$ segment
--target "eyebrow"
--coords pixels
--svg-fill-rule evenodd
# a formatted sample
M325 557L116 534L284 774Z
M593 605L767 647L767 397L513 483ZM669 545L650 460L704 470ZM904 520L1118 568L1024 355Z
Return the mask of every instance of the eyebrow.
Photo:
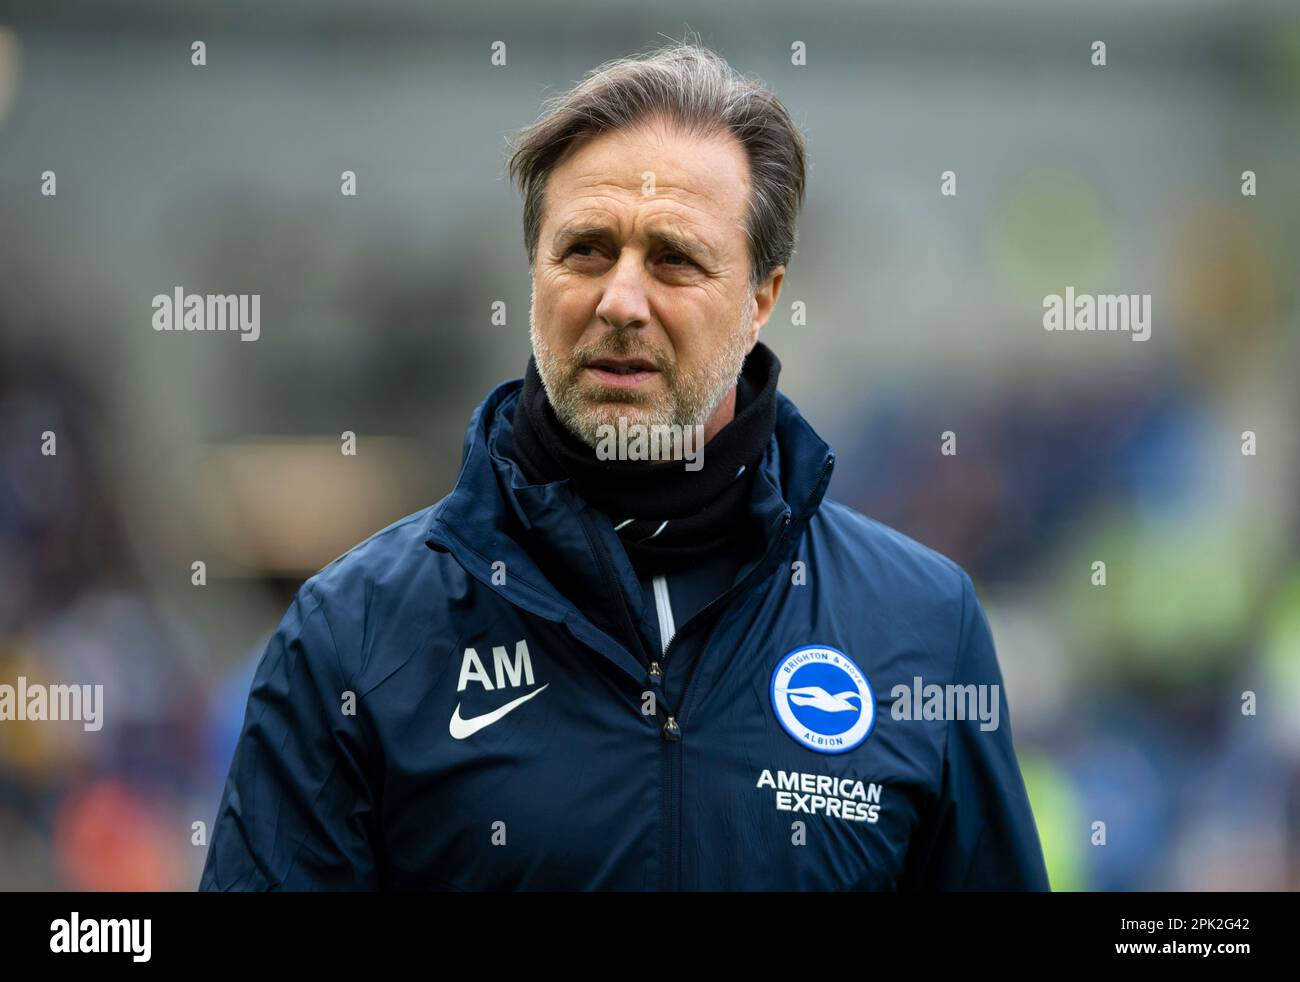
M614 237L613 229L604 223L583 223L563 227L554 235L552 247L556 253L562 253L573 243L586 239L609 240ZM712 262L716 262L716 253L703 242L665 229L648 232L651 240L690 257L700 257Z

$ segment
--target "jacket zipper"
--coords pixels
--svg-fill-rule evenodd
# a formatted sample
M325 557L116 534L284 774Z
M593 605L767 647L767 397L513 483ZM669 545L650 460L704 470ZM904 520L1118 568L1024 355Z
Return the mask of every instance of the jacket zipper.
M707 648L700 652L686 679L681 696L681 709L677 717L669 716L664 732L669 757L667 768L671 785L667 795L670 811L668 818L670 847L668 860L664 870L665 890L680 890L681 839L682 725L689 702L688 698L694 678L707 653ZM677 641L716 607L727 604L737 594L747 592L754 580L763 574L771 557L783 547L792 525L792 511L788 506L784 513L781 531L762 559L740 584L736 584L706 605L679 628L663 652L661 675L668 665L668 657ZM833 459L831 457L823 466L814 489L814 498L825 481Z
M792 510L787 507L783 516L781 531L762 559L744 579L708 603L677 630L659 659L651 659L633 620L622 589L613 573L611 561L598 539L594 537L585 520L580 521L603 574L613 586L626 624L636 641L652 682L659 690L656 694L656 705L661 701L663 676L672 648L688 629L697 624L712 610L729 602L735 595L745 592L766 567L770 558L784 545L792 524ZM665 750L664 794L668 834L668 854L662 862L664 891L680 890L681 828L682 720L693 680L707 652L702 650L686 679L681 696L682 712L675 715L665 702L666 721L660 731ZM814 490L814 498L825 480L833 458L823 464Z
M680 851L680 780L674 776L680 769L680 752L670 750L663 758L663 773L661 783L664 801L665 824L669 829L667 848L661 852L661 865L665 890L676 889L675 857ZM656 688L654 695L657 716L659 703L663 701L662 672L659 660L651 658L631 616L624 593L612 569L612 563L598 537L591 532L584 515L578 517L602 574L612 586L626 625L641 653L650 681ZM667 748L679 748L680 728L665 701L663 702L667 718L660 731L661 738ZM673 816L678 820L673 828Z
M680 889L682 786L682 720L691 683L706 652L701 651L686 680L681 697L683 713L676 717L669 715L663 730L667 759L665 763L666 798L669 852L664 869L664 891L676 891ZM747 588L756 574L767 564L767 560L783 541L791 521L788 508L783 520L782 532L759 564L741 584L737 584L704 606L677 631L663 652L660 676L666 671L669 656L678 640L694 625L700 623L705 615L719 605L728 602L733 596Z
M661 640L661 652L666 649L672 638L676 633L675 618L672 610L671 599L668 589L666 577L662 575L655 575L652 579L652 585Z

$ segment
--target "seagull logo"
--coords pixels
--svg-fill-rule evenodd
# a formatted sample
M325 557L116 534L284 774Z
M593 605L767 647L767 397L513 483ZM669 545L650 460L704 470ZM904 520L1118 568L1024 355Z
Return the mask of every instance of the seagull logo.
M848 690L834 694L829 693L819 686L804 686L796 688L784 688L778 687L777 691L787 694L790 701L800 706L807 706L827 712L860 711L860 706L856 706L847 700L858 699L861 703L861 695L856 691Z
M870 684L858 664L843 651L826 644L808 644L791 650L778 661L770 680L770 697L774 714L780 725L793 740L810 750L825 754L847 753L860 745L871 733L875 720L875 699Z

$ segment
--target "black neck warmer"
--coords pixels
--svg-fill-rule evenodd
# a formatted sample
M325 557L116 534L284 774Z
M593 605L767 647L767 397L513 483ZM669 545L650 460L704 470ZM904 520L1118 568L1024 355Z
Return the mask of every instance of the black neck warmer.
M634 461L602 460L558 419L546 396L534 359L530 357L523 387L514 415L514 457L530 483L545 483L570 478L577 493L610 518L638 574L676 571L727 549L748 557L756 541L747 506L757 467L775 429L779 360L761 341L748 354L737 383L735 417L704 445L698 470L688 471L685 461Z

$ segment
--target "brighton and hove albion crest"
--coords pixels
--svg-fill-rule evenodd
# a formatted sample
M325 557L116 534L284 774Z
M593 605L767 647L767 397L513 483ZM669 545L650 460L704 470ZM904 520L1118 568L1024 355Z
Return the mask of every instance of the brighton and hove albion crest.
M870 735L874 722L874 697L869 683L859 667L843 652L825 645L807 645L789 652L778 662L771 679L770 696L776 718L793 739L812 750L828 754L844 753L858 746Z

